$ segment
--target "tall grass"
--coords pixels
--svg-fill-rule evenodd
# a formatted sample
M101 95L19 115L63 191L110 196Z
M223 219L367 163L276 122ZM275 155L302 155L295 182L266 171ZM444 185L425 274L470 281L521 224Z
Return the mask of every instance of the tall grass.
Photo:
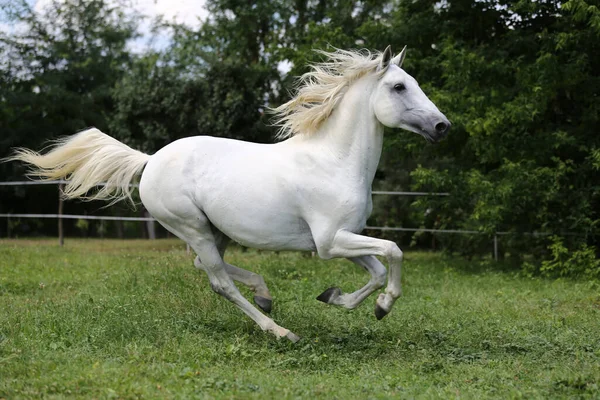
M531 279L492 268L492 264L469 262L436 254L407 252L404 267L404 294L388 317L378 322L373 313L375 295L353 312L316 302L315 297L332 284L350 292L367 281L366 273L345 260L324 261L297 253L278 254L234 249L226 256L229 262L262 274L274 295L274 319L304 338L297 344L277 340L264 333L231 304L211 291L206 277L192 267L192 259L180 242L168 240L153 241L69 240L63 249L50 240L0 241L0 398L249 398L421 398L600 397L600 288L593 282Z

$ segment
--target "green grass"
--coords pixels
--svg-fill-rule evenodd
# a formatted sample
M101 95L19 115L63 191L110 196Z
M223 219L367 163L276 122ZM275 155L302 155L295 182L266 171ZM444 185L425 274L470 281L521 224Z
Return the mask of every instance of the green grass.
M171 240L149 241L80 240L68 239L64 248L59 248L54 240L0 241L0 398L319 398L336 399L393 398L600 398L600 289L598 283L524 278L510 271L494 271L489 265L428 253L406 252L404 267L404 294L388 317L378 322L373 315L374 295L353 312L316 302L315 297L333 284L351 292L367 281L366 273L345 260L324 261L296 253L243 252L234 248L226 255L230 262L262 274L274 295L273 319L303 337L297 345L262 332L234 306L211 291L206 277L195 269L181 242Z

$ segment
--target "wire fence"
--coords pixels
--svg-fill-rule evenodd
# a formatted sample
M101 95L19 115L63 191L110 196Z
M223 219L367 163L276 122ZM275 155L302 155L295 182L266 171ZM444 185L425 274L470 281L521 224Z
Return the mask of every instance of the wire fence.
M62 214L63 204L62 196L59 200L59 212L56 214L34 214L12 213L0 213L0 218L32 218L57 219L59 223L59 241L62 246L64 240L64 236L62 226L62 220L65 219L113 221L134 221L150 223L154 223L156 219L149 217L104 216ZM470 230L444 229L414 228L379 226L366 226L365 229L384 231L413 232L426 232L436 234L470 234L477 235L486 234L483 232ZM441 192L417 192L395 191L372 191L372 195L413 196L449 196L451 193ZM65 180L48 180L46 181L12 181L0 182L0 186L17 186L40 185L59 185L59 189L62 185L69 183ZM509 232L495 232L493 239L493 251L494 259L498 261L498 236L510 234ZM129 184L133 187L138 187L138 184ZM549 235L544 232L539 235ZM535 235L539 233L531 233Z
M6 214L0 213L0 217L11 218L36 218L59 219L67 219L100 220L123 221L142 221L151 222L156 221L153 217L136 217L114 216L103 216L81 215L59 214L18 214L8 213Z

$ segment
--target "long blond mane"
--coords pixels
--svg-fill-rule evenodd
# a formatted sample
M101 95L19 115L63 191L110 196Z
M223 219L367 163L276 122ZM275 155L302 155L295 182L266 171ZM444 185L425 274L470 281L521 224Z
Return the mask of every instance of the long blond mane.
M295 95L290 101L272 110L275 115L275 124L280 127L277 138L284 139L300 134L307 135L313 134L331 114L346 92L350 84L369 73L375 71L380 63L382 54L378 52L373 53L367 50L343 50L337 49L333 52L317 51L326 57L326 61L311 65L311 70L299 78Z

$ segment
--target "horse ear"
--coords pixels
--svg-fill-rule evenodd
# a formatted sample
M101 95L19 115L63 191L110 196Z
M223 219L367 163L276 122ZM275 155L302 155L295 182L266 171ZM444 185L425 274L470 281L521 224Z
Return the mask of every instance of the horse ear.
M407 45L406 47L405 45L400 54L399 54L395 57L392 59L392 63L396 64L399 67L401 67L405 57L406 53Z
M382 55L382 58L379 65L378 70L379 71L385 71L389 66L392 55L391 46L387 46Z

